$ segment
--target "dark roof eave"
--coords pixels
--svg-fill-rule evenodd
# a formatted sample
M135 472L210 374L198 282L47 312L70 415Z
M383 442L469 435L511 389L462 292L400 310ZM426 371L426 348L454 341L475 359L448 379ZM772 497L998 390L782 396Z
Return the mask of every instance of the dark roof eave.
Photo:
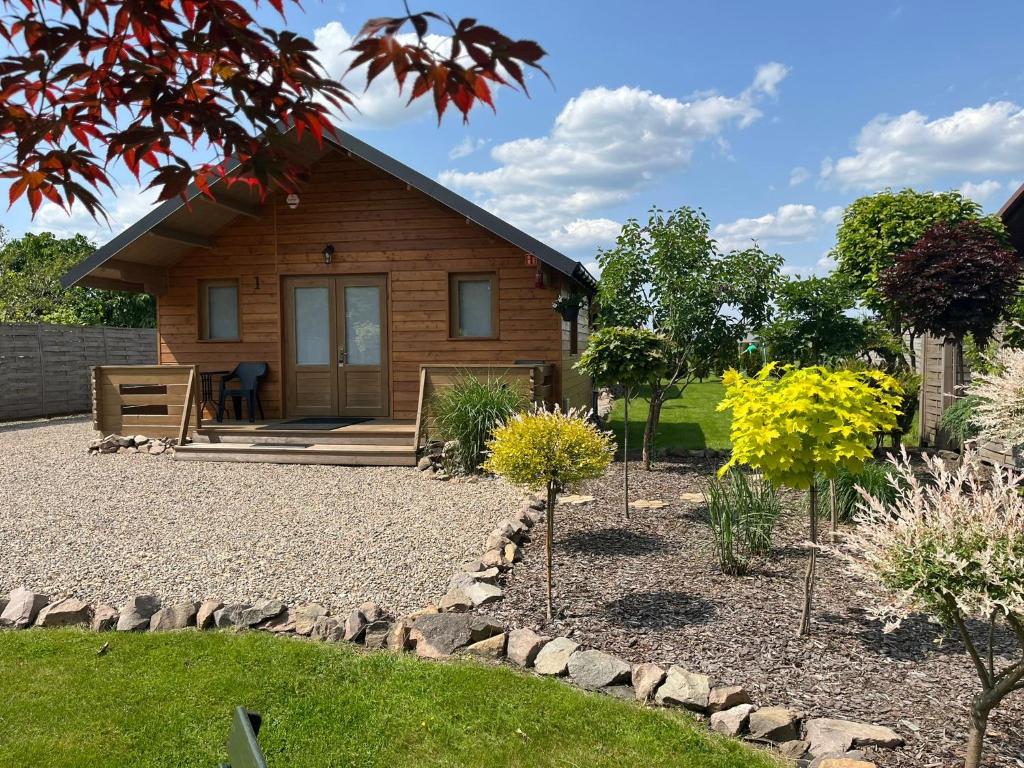
M351 153L406 183L508 242L535 256L542 262L582 285L591 294L596 291L596 280L581 262L573 260L415 170L342 130L327 134L323 138L338 148ZM67 272L60 280L65 289L74 285L161 222L184 207L202 193L194 184L187 189L185 201L177 198L165 202L91 254L88 258ZM238 160L231 159L228 174L238 166Z

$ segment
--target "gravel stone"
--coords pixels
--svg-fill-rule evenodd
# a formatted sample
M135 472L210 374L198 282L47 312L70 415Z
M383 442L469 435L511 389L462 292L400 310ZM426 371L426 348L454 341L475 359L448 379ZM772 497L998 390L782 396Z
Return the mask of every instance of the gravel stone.
M585 650L574 653L570 658L568 666L568 672L574 683L583 688L592 690L622 683L629 683L631 676L631 669L629 664L619 658L597 650Z
M512 631L509 635L507 646L507 653L509 661L521 667L529 667L533 665L538 654L550 638L542 636L528 628L520 628Z
M168 605L213 595L228 603L250 603L270 597L294 606L315 602L343 616L351 607L372 600L401 616L444 594L448 578L462 562L479 557L481 544L498 520L510 519L521 504L521 492L496 479L471 483L434 483L432 474L409 467L364 467L176 462L166 455L89 454L86 448L95 436L88 418L29 421L0 429L0 569L0 590L20 586L51 595L76 595L98 602L121 606L135 594L154 594ZM188 488L188 494L171 493L172 488Z
M4 627L20 629L31 625L36 618L40 610L47 605L48 599L47 595L38 594L27 589L20 587L13 590L8 596L7 604L0 615L0 627Z
M115 628L119 631L143 631L148 630L151 618L160 609L160 601L155 595L139 595L129 599L120 609L118 622Z
M207 629L213 626L215 621L215 612L223 607L223 602L216 600L204 600L201 604L197 611L196 620L197 627L200 629Z
M746 730L750 715L756 708L750 704L741 704L729 709L712 713L710 719L710 727L716 732L728 736L735 737L740 735Z
M92 617L92 609L88 603L74 598L68 598L46 606L39 613L34 624L43 627L59 627L79 625L88 626Z
M568 674L568 663L571 656L579 647L578 643L564 637L557 637L543 646L537 655L534 664L535 671L539 674L543 675L562 676Z
M119 614L116 608L108 605L100 605L95 609L90 627L95 632L111 631L115 629L118 620Z

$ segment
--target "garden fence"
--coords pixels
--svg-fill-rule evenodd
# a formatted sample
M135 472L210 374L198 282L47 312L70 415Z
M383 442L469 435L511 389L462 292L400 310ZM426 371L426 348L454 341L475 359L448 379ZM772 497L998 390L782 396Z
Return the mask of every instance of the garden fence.
M92 406L90 368L101 365L135 365L156 363L157 338L155 329L37 324L0 324L0 421L89 412Z

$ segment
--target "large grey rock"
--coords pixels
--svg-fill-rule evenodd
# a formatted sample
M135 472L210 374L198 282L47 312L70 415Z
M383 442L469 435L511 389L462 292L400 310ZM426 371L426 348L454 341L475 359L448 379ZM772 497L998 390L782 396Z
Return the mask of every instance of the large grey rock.
M799 716L790 709L774 707L769 707L756 710L751 714L748 723L750 739L781 743L798 739L800 735L799 730Z
M465 592L461 587L453 587L442 597L438 604L441 611L457 613L467 612L473 608L473 601Z
M748 704L752 703L749 695L743 687L734 685L732 686L721 686L713 688L710 692L708 709L713 712L732 708L744 704Z
M313 624L310 635L311 639L328 642L338 642L344 637L344 626L335 618L323 615L316 618Z
M471 642L475 643L494 636L504 633L505 629L504 624L499 620L493 617L484 615L473 615L470 619Z
M364 645L369 650L378 650L385 648L391 625L387 620L379 619L366 625L364 635Z
M664 706L668 705L681 706L692 711L704 712L708 709L711 686L711 679L706 675L690 672L678 666L671 666L668 671L665 680L657 690L655 694L656 703Z
M228 604L214 612L214 623L219 628L233 627L240 629L251 628L261 623L277 617L285 610L284 604L277 600L262 600L252 605L241 603Z
M493 636L468 645L464 650L466 654L487 660L495 661L504 656L506 648L507 636L505 632L502 632Z
M732 708L712 713L710 719L711 728L718 733L732 737L740 736L746 730L750 714L756 709L752 704L741 704Z
M47 596L21 587L9 592L7 604L0 615L0 627L5 627L18 629L30 626L35 620L40 610L46 606L49 601Z
M36 625L42 627L60 627L81 625L89 626L92 616L92 608L88 603L74 598L69 598L48 605L41 609L35 621Z
M214 611L213 622L217 628L227 628L249 626L242 622L246 611L250 610L250 605L245 603L229 603Z
M117 631L143 631L149 628L151 618L160 608L160 601L155 595L140 595L132 598L120 608L118 622L116 626Z
M119 615L117 609L108 605L100 605L95 608L90 626L91 630L97 632L110 631L115 629Z
M389 629L386 640L385 645L390 651L400 652L409 650L413 647L410 639L411 627L411 622L403 617L394 622Z
M351 642L360 642L364 636L367 624L367 620L362 611L355 609L346 617L344 625L344 640Z
M410 641L414 644L416 654L423 658L441 659L450 656L454 651L467 645L472 641L469 616L464 614L446 613L439 613L419 617L414 622L410 632Z
M484 568L489 568L493 567L503 571L508 568L509 564L500 548L494 548L484 552L479 559Z
M568 673L574 683L582 688L593 690L619 684L630 683L631 671L630 665L618 657L596 650L576 651L570 658L568 665Z
M543 646L537 654L534 663L535 671L542 675L562 676L568 674L568 665L571 655L579 648L579 644L565 637L557 637Z
M381 619L385 618L385 613L377 603L372 601L367 601L360 605L358 609L368 623L371 623Z
M186 602L164 607L154 613L150 621L150 631L166 631L183 629L195 623L198 606L192 602Z
M644 702L651 700L657 689L665 679L666 673L664 669L658 665L651 663L642 663L633 667L632 674L632 681L637 700Z
M484 550L499 549L503 549L506 544L511 543L511 539L502 532L498 531L493 531L487 538L484 544Z
M614 685L599 689L599 692L612 697L627 701L635 701L636 697L635 690L632 685Z
M198 608L196 616L196 624L199 629L207 629L215 625L215 612L223 607L223 603L218 600L209 599L203 601Z
M520 628L509 633L506 652L509 661L521 667L529 667L533 665L541 649L549 642L550 638L540 635L529 628Z
M296 634L308 637L311 633L315 622L318 617L327 615L327 611L323 606L316 604L301 605L292 610L292 619L294 623L294 630Z
M495 585L483 582L476 582L462 589L472 602L474 607L481 607L499 601L503 598L503 590Z
M295 621L292 609L286 607L284 611L277 616L263 622L258 626L262 630L279 634L293 632L295 627Z
M421 471L425 471L431 469L432 465L432 460L428 457L424 456L419 459L417 463L417 468Z
M802 758L807 754L809 745L807 741L801 740L792 740L779 744L777 747L778 751L781 756L790 760L798 760Z
M809 752L816 757L831 755L840 755L856 747L873 747L894 748L902 745L905 741L896 732L887 727L831 718L813 718L805 723L806 739L810 744Z

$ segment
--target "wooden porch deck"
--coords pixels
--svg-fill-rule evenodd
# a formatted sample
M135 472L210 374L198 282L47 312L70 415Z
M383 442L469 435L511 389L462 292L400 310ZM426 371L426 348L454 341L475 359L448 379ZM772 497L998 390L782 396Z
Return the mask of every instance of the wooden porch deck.
M413 466L416 462L416 426L414 422L375 418L355 423L346 423L340 418L333 424L326 420L319 423L298 419L265 420L252 423L245 421L205 422L194 434L193 442L175 449L175 460L383 466Z

